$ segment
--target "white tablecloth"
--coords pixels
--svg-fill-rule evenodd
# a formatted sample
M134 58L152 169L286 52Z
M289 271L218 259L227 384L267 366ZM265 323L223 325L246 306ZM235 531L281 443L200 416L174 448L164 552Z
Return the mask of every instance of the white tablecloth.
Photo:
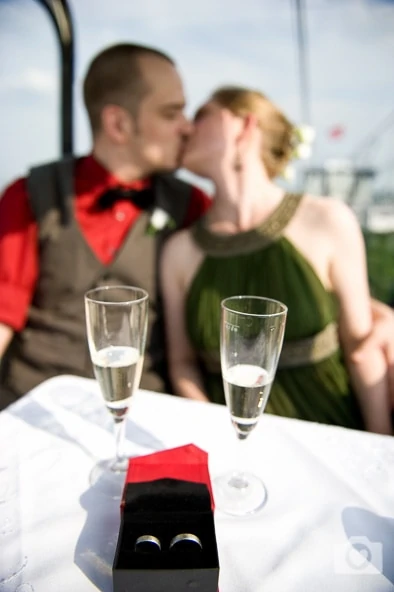
M333 592L394 591L394 442L392 438L264 415L246 445L248 466L263 478L268 490L268 503L258 515L246 518L234 518L215 512L215 520L220 562L220 592ZM95 459L110 456L113 451L112 420L105 408L94 381L64 375L48 381L0 414L0 591L35 592L111 592L112 586L111 571L119 524L119 502L105 498L89 486L88 476ZM192 442L209 452L211 477L232 466L237 444L226 407L188 401L169 396L140 391L135 395L127 424L127 444L130 454L141 454ZM363 544L372 561L366 561L351 545Z

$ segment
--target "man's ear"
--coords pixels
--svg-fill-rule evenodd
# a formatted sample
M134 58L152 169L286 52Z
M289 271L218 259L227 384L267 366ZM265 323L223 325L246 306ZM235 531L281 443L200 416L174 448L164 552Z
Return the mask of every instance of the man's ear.
M114 142L118 144L125 144L129 139L133 131L133 120L130 114L123 108L117 105L108 104L102 109L101 116L101 126L104 134Z

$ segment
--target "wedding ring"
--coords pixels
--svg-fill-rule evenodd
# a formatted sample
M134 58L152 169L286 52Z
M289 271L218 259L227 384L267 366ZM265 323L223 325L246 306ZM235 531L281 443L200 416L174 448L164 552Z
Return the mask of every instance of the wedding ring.
M134 550L137 552L146 552L148 553L161 551L161 545L160 540L156 537L152 535L142 535L136 539Z
M191 533L182 533L175 536L170 542L169 549L178 550L188 550L192 548L194 549L198 548L202 550L202 544L200 539L195 535Z

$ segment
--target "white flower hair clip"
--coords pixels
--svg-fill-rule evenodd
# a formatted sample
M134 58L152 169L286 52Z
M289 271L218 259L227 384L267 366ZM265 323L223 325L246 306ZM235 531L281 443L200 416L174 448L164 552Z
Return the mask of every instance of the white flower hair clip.
M293 158L304 160L310 158L312 151L312 145L315 139L316 135L315 129L312 126L305 124L297 126L294 127L294 143Z
M309 125L305 124L293 127L293 136L292 143L293 147L292 158L294 159L305 160L311 157L312 153L312 145L315 139L316 135L315 129ZM288 163L281 173L281 177L288 182L292 182L295 180L296 172L293 164Z
M294 181L296 176L296 172L294 166L290 164L287 164L287 165L284 169L281 174L281 177L286 181L290 183Z

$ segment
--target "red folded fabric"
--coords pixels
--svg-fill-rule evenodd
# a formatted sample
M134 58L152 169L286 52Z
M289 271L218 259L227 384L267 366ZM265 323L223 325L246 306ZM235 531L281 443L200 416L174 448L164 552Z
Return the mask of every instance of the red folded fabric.
M130 459L125 484L130 483L151 481L164 478L171 478L206 484L210 493L212 510L214 510L214 501L208 466L208 454L204 451L193 444L182 446L157 452L151 454Z

